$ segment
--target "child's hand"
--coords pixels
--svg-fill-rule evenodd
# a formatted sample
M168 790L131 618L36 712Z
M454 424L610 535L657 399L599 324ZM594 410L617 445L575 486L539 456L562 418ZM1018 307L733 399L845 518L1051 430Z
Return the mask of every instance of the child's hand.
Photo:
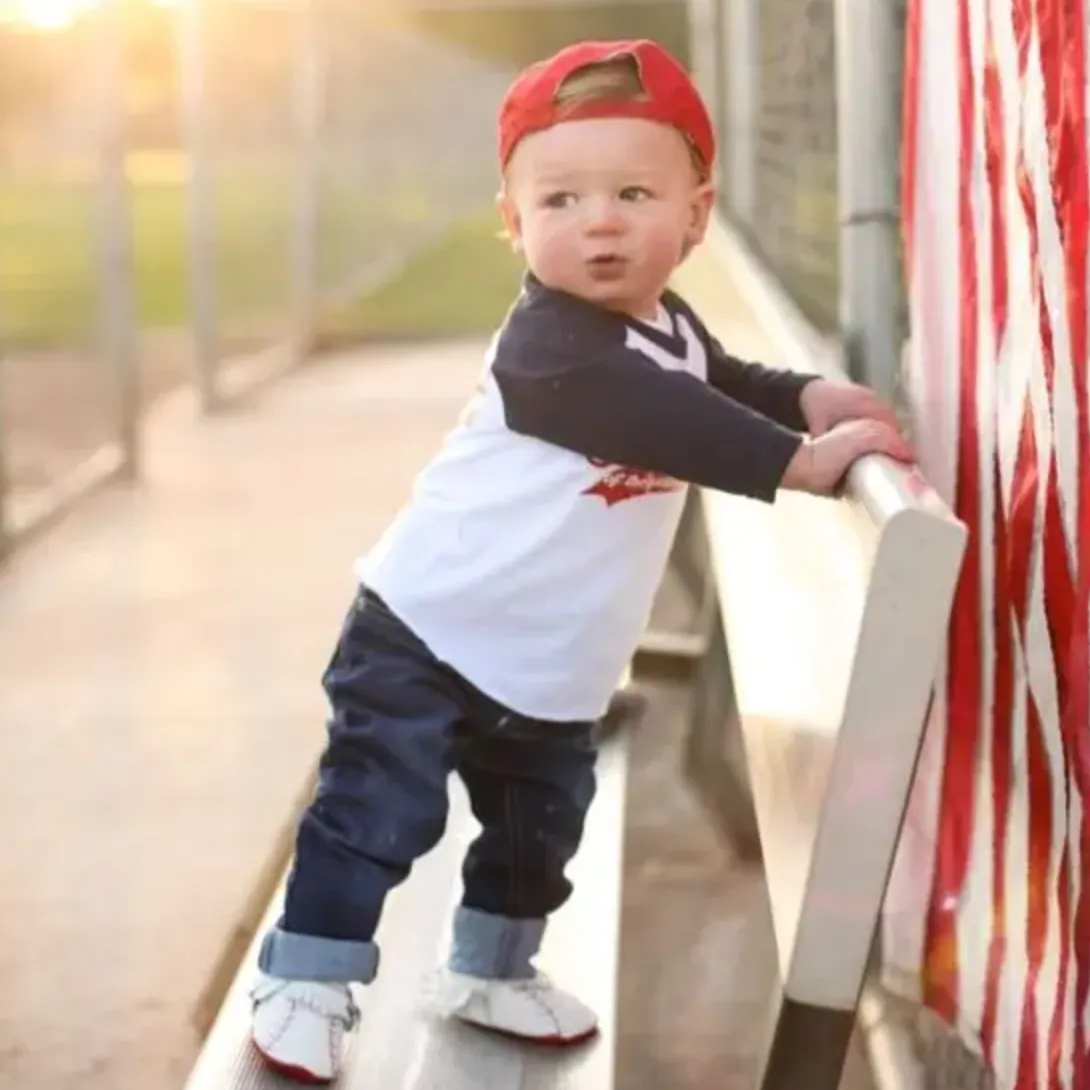
M780 488L827 496L835 494L849 468L858 458L870 454L884 454L903 462L913 461L912 447L896 429L883 422L875 420L856 420L838 424L817 438L804 440L785 471Z
M820 436L839 423L849 420L876 420L898 430L899 425L893 410L887 405L870 389L864 386L818 379L805 384L800 396L800 408L810 433L815 437Z

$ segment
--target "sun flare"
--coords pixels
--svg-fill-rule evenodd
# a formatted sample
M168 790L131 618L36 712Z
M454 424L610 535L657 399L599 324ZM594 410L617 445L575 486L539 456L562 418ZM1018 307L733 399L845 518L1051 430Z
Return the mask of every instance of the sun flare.
M81 15L97 6L104 0L0 0L0 22L7 22L25 26L44 32L62 31L77 21ZM181 0L148 0L157 7L175 7Z

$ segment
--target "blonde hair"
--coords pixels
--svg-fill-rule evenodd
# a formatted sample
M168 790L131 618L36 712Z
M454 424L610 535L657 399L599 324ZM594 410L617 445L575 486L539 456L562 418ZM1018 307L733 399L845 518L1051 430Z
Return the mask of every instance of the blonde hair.
M558 105L576 108L590 102L605 100L636 101L647 97L635 59L626 53L616 57L590 63L571 73L561 84L556 93L556 100Z
M574 110L589 103L612 100L626 102L645 100L647 95L635 57L630 54L618 54L617 56L590 63L572 72L561 84L554 97L559 106ZM687 134L683 133L693 165L701 182L709 179L709 168Z

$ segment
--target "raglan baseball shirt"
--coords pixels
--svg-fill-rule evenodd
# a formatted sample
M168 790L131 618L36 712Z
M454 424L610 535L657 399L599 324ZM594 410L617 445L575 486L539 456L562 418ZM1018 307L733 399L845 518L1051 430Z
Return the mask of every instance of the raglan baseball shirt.
M557 722L599 718L640 638L667 561L689 482L770 502L805 430L798 399L805 377L741 362L726 354L680 297L667 293L655 322L638 321L545 287L531 275L489 350L479 389L460 421L415 483L411 499L373 550L356 564L357 575L445 662L487 695L521 714Z

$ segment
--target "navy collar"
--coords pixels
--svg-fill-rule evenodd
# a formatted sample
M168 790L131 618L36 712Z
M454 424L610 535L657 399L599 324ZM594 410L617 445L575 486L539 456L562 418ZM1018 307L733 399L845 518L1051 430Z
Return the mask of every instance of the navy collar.
M602 307L564 291L547 286L531 271L527 270L523 279L523 293L531 306L554 307L577 321L590 321L601 330L608 328L615 333L628 328L634 329L653 343L674 355L683 356L688 349L678 323L679 308L675 303L673 295L668 290L659 300L669 318L670 329L666 330L640 319Z

